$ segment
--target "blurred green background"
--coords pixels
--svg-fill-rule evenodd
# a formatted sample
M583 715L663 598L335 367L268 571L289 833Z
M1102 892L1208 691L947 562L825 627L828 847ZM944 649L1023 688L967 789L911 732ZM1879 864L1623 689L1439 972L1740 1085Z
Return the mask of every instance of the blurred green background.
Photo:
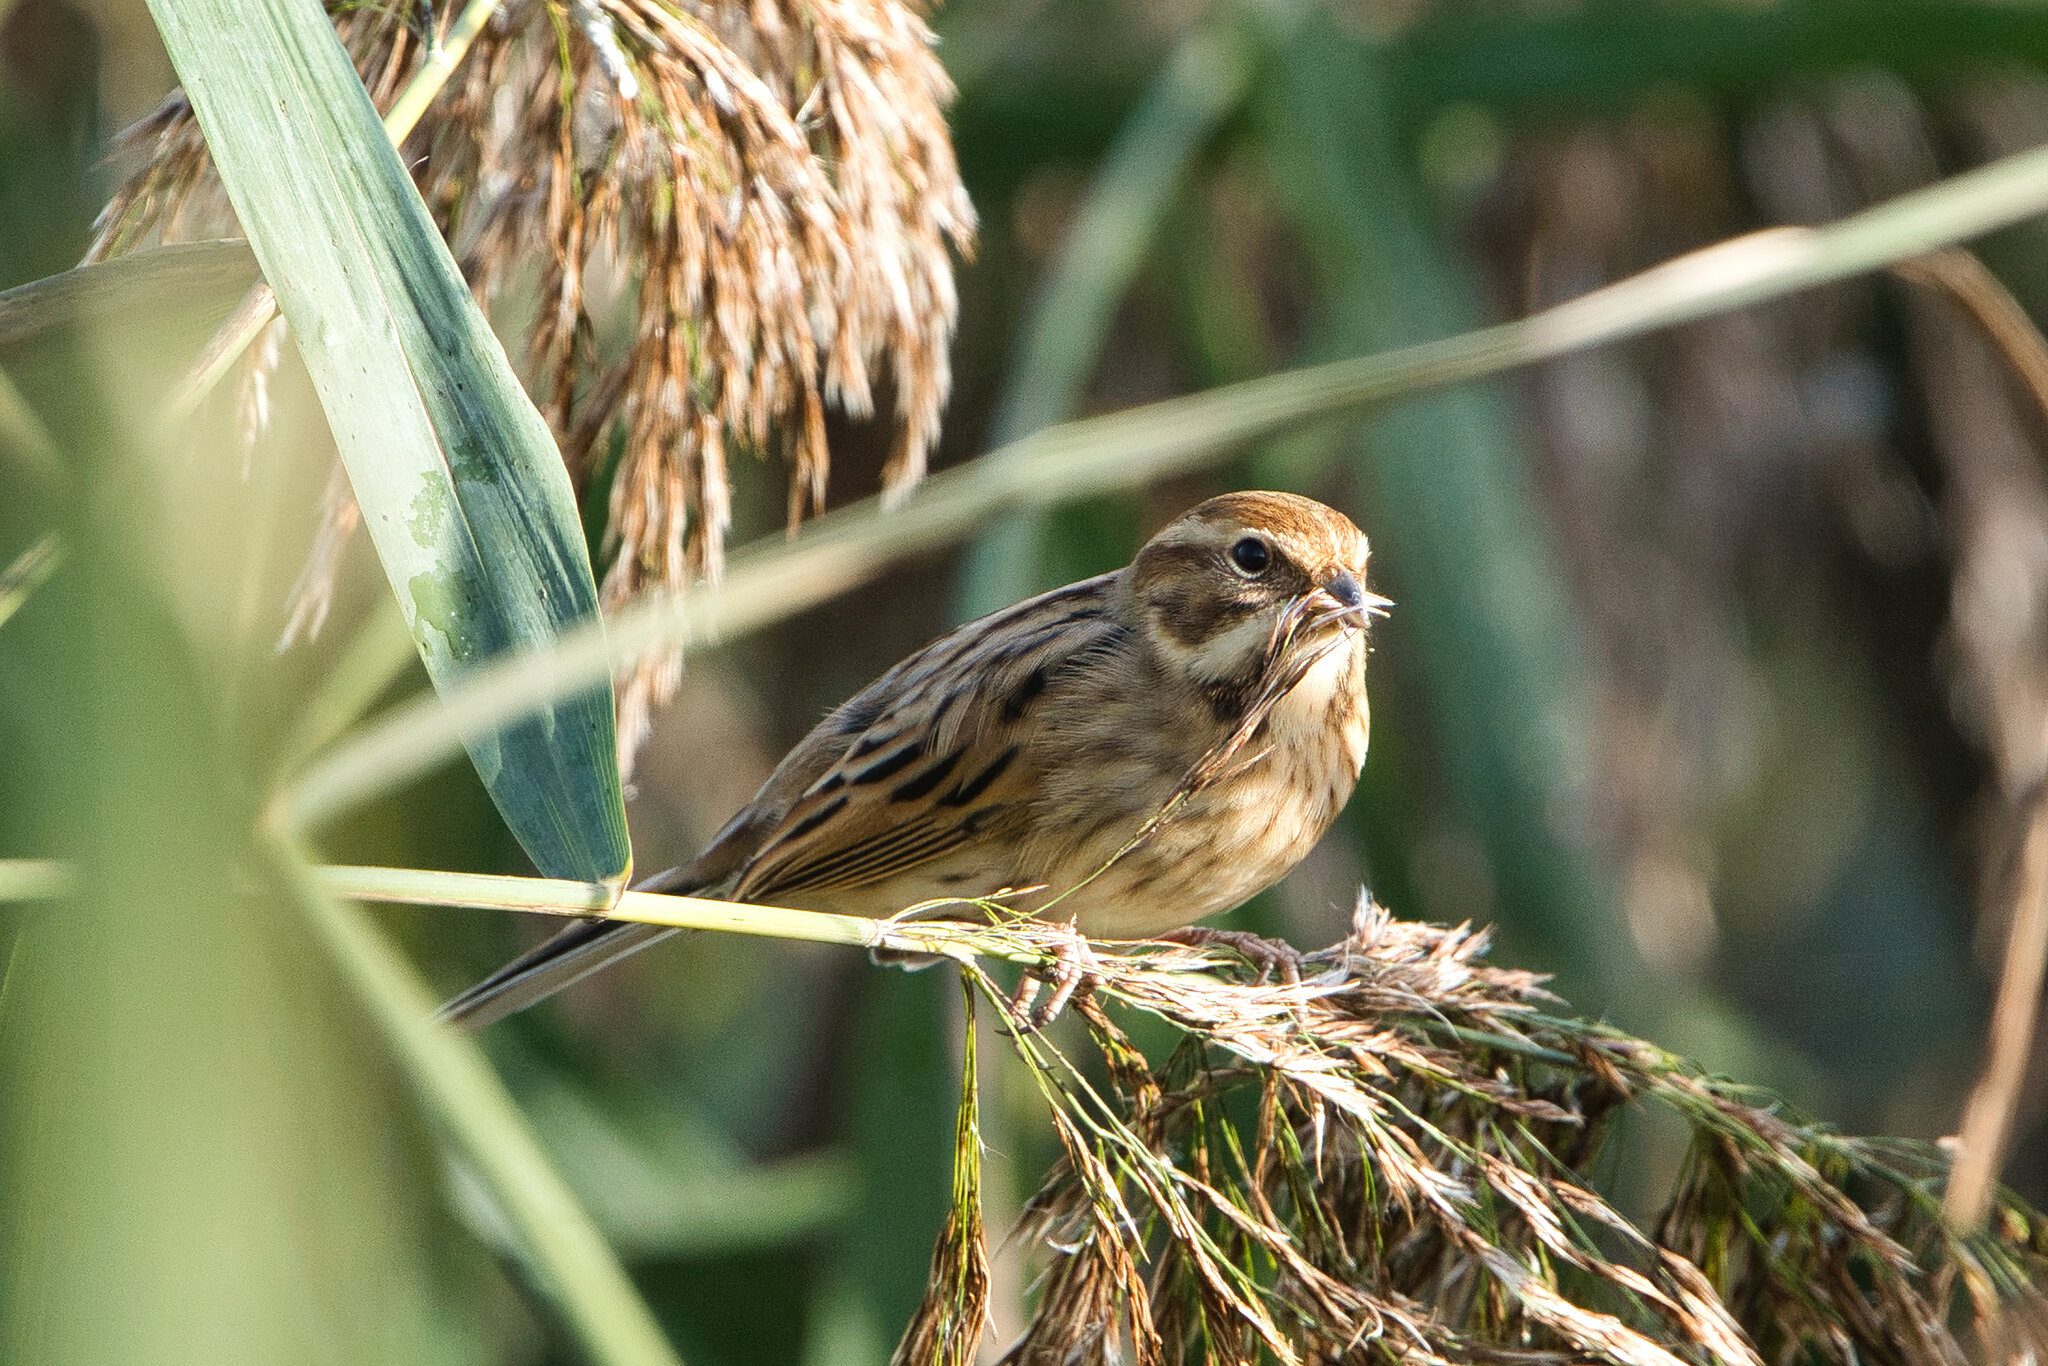
M1944 1135L1978 1066L2001 927L1979 913L2005 834L1990 747L1999 669L2037 669L2048 546L2040 420L1951 311L1887 278L1831 288L1286 437L1164 486L1012 519L760 634L699 655L641 759L630 813L641 871L688 859L825 709L955 619L1118 563L1163 519L1222 488L1282 485L1334 502L1372 534L1378 588L1400 604L1375 637L1373 756L1344 825L1298 873L1231 921L1315 946L1341 934L1361 883L1404 917L1495 923L1501 960L1550 972L1570 1001L1859 1131ZM1967 0L1209 5L1094 0L968 0L938 12L959 158L983 226L967 267L942 465L1059 420L1517 317L1708 242L1765 225L1824 221L2048 138L2048 10ZM52 341L35 358L70 379L59 444L94 452L89 497L58 497L0 466L0 564L52 525L67 529L74 564L0 632L0 858L72 853L92 829L133 916L67 929L67 980L8 981L11 1084L71 1098L133 1169L108 1185L75 1153L76 1199L8 1232L89 1269L101 1239L157 1240L234 1305L303 1300L303 1322L209 1359L574 1360L573 1350L489 1253L490 1214L422 1140L379 1045L348 1011L301 929L237 880L236 820L346 633L273 657L326 465L316 427L263 469L213 450L159 449L116 418L176 371L174 346ZM944 1205L959 1052L957 995L947 974L880 972L850 953L702 935L668 945L491 1033L491 1057L690 1363L859 1363L883 1359L918 1295ZM74 264L116 175L102 160L113 132L156 105L172 78L141 4L0 0L0 289ZM328 842L337 860L516 871L524 866L467 766L452 766ZM1028 1087L985 1050L993 1228L1003 1229L1054 1151ZM533 928L479 911L385 915L439 988L457 988L532 937ZM2020 599L2018 624L1971 617L1960 571L1990 505L2016 524L1992 576ZM1985 258L2035 317L2048 310L2048 227L2033 223L1984 243ZM2039 1049L2006 1174L2034 1202L2048 1199L2047 1049ZM890 434L835 422L833 505L873 493ZM780 531L785 471L752 462L736 472L736 543ZM392 611L359 545L335 618ZM1026 1271L1013 1255L997 1268L996 1336L1018 1323ZM122 994L122 965L151 964L172 984L153 1008ZM75 1360L145 1360L113 1332ZM3 1330L48 1307L0 1300ZM12 1171L50 1171L17 1136ZM276 1246L207 1235L265 1226Z

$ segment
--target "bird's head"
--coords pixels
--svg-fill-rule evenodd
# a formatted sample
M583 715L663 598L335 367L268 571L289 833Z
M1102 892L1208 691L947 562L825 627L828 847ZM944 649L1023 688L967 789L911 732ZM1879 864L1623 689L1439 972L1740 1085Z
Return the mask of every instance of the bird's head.
M1360 643L1368 617L1383 614L1390 602L1367 588L1368 539L1346 516L1314 500L1286 493L1253 491L1227 494L1205 501L1165 527L1144 546L1127 571L1127 589L1136 619L1161 657L1203 686L1242 686L1299 649L1328 647L1342 639Z

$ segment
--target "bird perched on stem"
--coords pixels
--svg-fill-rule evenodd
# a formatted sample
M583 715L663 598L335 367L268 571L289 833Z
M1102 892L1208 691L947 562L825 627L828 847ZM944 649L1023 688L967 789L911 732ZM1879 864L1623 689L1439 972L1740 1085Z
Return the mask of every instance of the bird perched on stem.
M1365 588L1368 540L1346 516L1306 497L1242 491L1207 500L1159 531L1125 569L1065 586L962 626L904 660L821 722L691 865L655 876L645 889L882 918L921 903L993 898L1095 937L1227 942L1270 958L1274 947L1193 923L1236 906L1280 879L1315 845L1350 797L1367 751L1366 622L1390 604ZM595 919L571 926L447 1004L445 1017L478 1026L522 1008L673 931L660 927ZM1065 972L1051 1003L1055 1010L1076 978Z

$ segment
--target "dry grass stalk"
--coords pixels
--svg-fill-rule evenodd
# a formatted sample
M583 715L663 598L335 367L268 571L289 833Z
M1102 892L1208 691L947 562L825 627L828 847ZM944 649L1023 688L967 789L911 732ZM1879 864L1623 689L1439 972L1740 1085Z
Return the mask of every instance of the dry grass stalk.
M901 491L922 475L950 384L946 350L957 312L951 254L970 249L974 224L942 114L952 92L916 0L577 0L570 5L508 0L403 148L421 190L483 303L523 312L529 381L581 489L609 500L604 600L614 607L650 583L678 589L696 574L716 576L731 512L730 455L779 452L791 463L790 520L822 504L830 465L824 430L826 405L863 417L892 395L897 438L884 480ZM228 234L234 225L187 104L176 96L125 139L148 156L106 207L91 254L95 259L157 241ZM431 48L418 3L363 6L331 0L328 6L378 108L387 108ZM651 707L674 687L676 660L647 665L622 690L622 745L637 745Z
M1362 901L1350 938L1312 958L1303 983L1262 983L1220 973L1208 952L1158 948L1102 958L1100 984L1079 1009L1097 1060L1085 1065L1034 1034L1014 1046L1046 1098L1066 1156L1030 1204L1017 1236L1043 1240L1051 1255L1033 1322L1004 1359L1016 1366L1103 1362L1606 1362L1645 1366L1690 1362L1882 1361L1937 1366L2023 1358L2013 1326L2039 1321L2048 1266L2048 1221L2001 1192L1985 1231L1957 1231L1940 1216L1948 1163L1933 1145L1842 1137L1617 1030L1556 1016L1536 977L1483 963L1484 934L1398 922ZM1652 1224L1637 1225L1594 1190L1589 1177L1618 1114L1653 1102L1678 1116L1694 1135L1682 1172ZM1148 1062L1114 1020L1123 1010L1164 1018L1185 1035L1163 1064ZM985 952L1050 952L1056 932L1022 923L951 937ZM991 1001L1005 998L973 959L962 967ZM939 1276L932 1295L950 1301L958 1282Z
M1960 697L1989 754L2012 851L2009 870L1997 859L1986 889L1987 924L2005 928L2005 947L1982 1075L1966 1104L1958 1139L1960 1150L1947 1200L1949 1217L1964 1228L1983 1223L2021 1101L2048 965L2048 661L2048 608L2038 587L2048 576L2048 477L2023 444L1994 442L1963 426L1969 418L1951 416L1937 443L1952 476L1943 500L1956 551L1952 628L1960 670ZM2035 435L2048 417L2048 342L2005 286L1975 255L1956 248L1900 265L1896 273L1952 303L2002 361L2033 409Z
M2048 977L2048 784L2037 790L2013 872L2009 875L2011 914L1997 993L1988 1032L1987 1057L1982 1076L1967 1101L1958 1134L1959 1156L1948 1199L1949 1216L1965 1228L1979 1225L1990 1211L1991 1193L2012 1134L2035 1038L2044 977Z

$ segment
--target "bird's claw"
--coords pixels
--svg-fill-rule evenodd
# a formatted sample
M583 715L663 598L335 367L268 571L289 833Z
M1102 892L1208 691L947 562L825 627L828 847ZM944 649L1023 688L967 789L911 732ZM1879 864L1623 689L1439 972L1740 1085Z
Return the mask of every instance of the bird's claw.
M1232 950L1260 969L1260 980L1277 975L1283 982L1296 985L1301 981L1305 955L1291 944L1244 931L1194 925L1185 927L1157 936L1159 941L1194 947L1224 947Z
M1075 996L1092 990L1097 973L1097 960L1088 940L1077 930L1072 930L1071 937L1060 940L1050 950L1054 961L1049 965L1027 969L1008 1005L1018 1034L1032 1034L1044 1029L1056 1019ZM1042 1003L1037 999L1048 985L1052 990Z

